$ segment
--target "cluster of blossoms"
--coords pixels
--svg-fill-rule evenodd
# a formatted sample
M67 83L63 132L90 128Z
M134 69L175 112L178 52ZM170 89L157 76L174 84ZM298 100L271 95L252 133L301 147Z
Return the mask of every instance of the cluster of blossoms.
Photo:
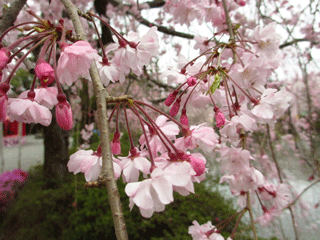
M225 14L224 14L222 1L197 0L188 0L184 1L180 0L168 0L163 8L173 16L174 21L182 25L185 24L189 26L192 21L197 20L200 25L204 22L211 23L216 27L221 27L226 24ZM231 9L235 9L238 6L245 6L247 1L241 0L232 0L229 2ZM237 6L232 6L233 4Z
M22 23L12 27L5 31L0 38L0 43L6 35L18 27L22 27L27 32L26 36L21 38L7 47L0 45L0 76L1 80L0 89L0 120L2 121L8 118L11 121L16 121L28 123L39 123L45 126L49 126L52 119L52 114L50 110L55 107L56 121L62 129L69 130L73 128L73 120L71 107L61 85L64 84L70 86L80 78L84 78L90 80L89 69L94 61L98 64L102 82L107 86L110 81L114 82L119 80L123 82L127 73L131 70L139 76L142 72L143 66L148 63L153 56L157 55L159 46L156 32L156 28L151 28L149 32L140 38L136 33L130 33L127 39L110 27L114 31L119 43L111 44L103 53L103 57L99 56L96 50L86 41L74 41L70 31L64 25L64 21L60 20L58 25L56 26L47 20L41 19L35 15L31 10L30 14L40 20L37 22L32 22ZM21 64L33 50L41 45L42 47L35 68L29 71L34 74L34 79L30 89L20 94L19 98L8 98L8 92L10 89L10 82L16 71ZM56 54L60 46L60 57L56 62ZM27 53L20 57L21 51L28 48ZM110 61L106 55L112 52L113 57ZM11 71L7 77L4 73L4 71ZM68 41L75 42L70 45ZM13 61L15 62L13 67L11 66ZM15 49L20 46L18 51ZM37 78L39 81L37 85Z
M198 108L204 108L211 104L215 113L216 129L219 134L220 144L214 150L220 153L221 157L216 159L221 165L221 172L224 173L220 181L229 183L232 194L238 197L239 206L244 209L247 205L247 194L257 195L264 215L257 219L263 224L268 223L286 207L290 200L289 188L286 184L272 185L251 163L254 159L248 150L244 149L247 134L258 129L258 124L265 124L274 125L276 119L283 115L288 108L291 97L288 91L266 88L267 80L273 70L279 66L281 58L279 51L279 35L275 33L275 24L270 24L263 28L256 27L251 35L251 40L227 43L213 43L203 38L197 38L196 48L200 49L201 55L206 57L205 62L195 61L180 63L181 71L167 70L161 76L167 79L168 83L180 86L169 95L164 103L171 108L169 113L173 116L178 114L181 108L180 122L188 118L186 112L189 105ZM246 50L245 43L252 45L251 50ZM267 202L268 208L262 202ZM255 199L251 198L253 204Z
M28 177L28 173L20 169L14 169L13 171L9 171L5 172L0 175L0 211L5 211L7 206L12 202L16 194L17 190L23 187Z
M199 183L205 179L206 171L206 159L202 154L193 152L198 148L207 153L217 152L222 156L216 159L221 165L222 177L220 182L228 182L233 195L238 196L239 207L245 208L256 199L248 197L256 194L264 214L258 218L261 224L266 224L286 207L289 201L289 187L284 184L273 185L251 164L254 159L249 151L245 149L247 135L257 129L259 124L274 124L276 119L284 113L289 106L290 96L286 91L266 88L267 79L280 63L281 55L278 51L279 45L279 37L275 32L274 23L263 28L257 27L252 33L249 40L244 39L235 29L235 40L227 43L198 38L196 46L206 60L201 62L199 57L192 61L179 62L179 71L171 70L164 72L161 77L177 87L164 102L170 109L170 116L148 104L126 97L115 98L107 103L114 103L114 107L109 119L109 123L114 117L116 125L111 144L114 175L116 179L120 178L127 183L125 191L130 199L130 208L136 205L144 217L151 217L153 213L163 211L166 205L174 201L173 192L186 196L194 192L194 182ZM116 81L125 82L125 76L131 72L139 76L143 71L143 66L159 53L157 30L154 26L142 37L132 32L123 37L94 13L88 17L96 17L106 24L114 34L116 42L102 49L103 57L99 56L96 50L86 41L76 41L70 45L74 38L61 20L56 27L50 22L42 19L38 22L21 24L30 33L9 46L0 48L0 68L1 74L11 61L18 56L13 50L23 42L28 41L20 50L32 46L15 64L9 75L0 82L0 120L8 119L29 123L33 122L48 126L52 117L50 109L55 108L57 122L64 130L69 130L73 127L72 110L60 84L70 86L80 78L90 79L88 71L93 62L97 63L102 82L105 86ZM226 27L221 3L216 1L199 1L168 1L167 5L177 21L182 24L194 19L212 21L214 25L222 29ZM39 45L43 45L34 70L35 76L31 88L15 99L8 98L7 93L10 87L10 82L15 71L31 51ZM83 172L87 183L99 180L102 167L101 146L96 150L80 150L69 157L68 169L75 174ZM205 108L209 105L213 107L215 119L215 129L204 124L191 126L187 114L187 107ZM195 221L188 231L196 239L223 239L216 227L212 226L210 222L201 226ZM127 157L121 156L121 146L118 115L122 106L130 142L130 151ZM143 134L139 137L139 146L134 144L130 129L128 115L129 110L139 120ZM157 111L161 115L154 121L144 108ZM93 126L88 126L82 133L83 138L89 140ZM56 54L60 46L60 57L56 62ZM231 1L240 5L245 5L244 1ZM15 27L9 29L2 35L0 40ZM180 122L174 118L181 111ZM218 33L223 37L225 29ZM35 89L37 78L39 88ZM206 19L213 15L213 19Z
M213 129L202 125L189 127L178 122L170 116L161 115L154 121L145 113L149 121L143 120L141 121L144 134L139 138L140 148L135 147L130 136L131 148L128 157L113 156L113 162L114 174L117 179L122 175L123 182L128 183L125 190L130 199L130 208L137 204L143 217L151 217L154 212L164 211L166 205L173 202L173 192L175 191L184 196L194 193L193 182L200 182L205 179L206 166L205 166L206 160L202 154L198 153L190 153L189 150L193 149L197 146L202 146L202 150L207 151L214 148L218 142L218 138ZM76 173L83 172L88 182L98 180L102 168L101 149L98 148L97 152L81 150L72 155L68 164L69 171ZM121 154L120 134L116 129L111 145L112 154L117 155ZM139 106L139 102L135 102L128 106L136 113ZM146 180L139 181L140 174ZM184 136L178 137L181 132Z
M193 225L189 227L188 233L193 237L193 240L207 240L205 239L214 240L224 240L224 237L220 234L219 233L215 226L212 225L211 221L208 222L204 224L200 225L199 224L197 221L192 221ZM231 240L230 236L227 240Z

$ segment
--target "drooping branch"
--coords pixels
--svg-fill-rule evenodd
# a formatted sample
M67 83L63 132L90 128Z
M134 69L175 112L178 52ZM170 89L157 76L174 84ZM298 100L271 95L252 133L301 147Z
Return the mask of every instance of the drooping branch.
M127 240L128 238L126 227L123 215L119 193L114 175L113 168L113 163L110 145L109 129L107 112L106 103L106 98L108 97L108 93L103 86L95 63L93 63L90 69L90 73L96 98L98 113L98 118L100 130L100 135L102 155L102 171L99 177L101 179L105 182L108 194L110 207L112 212L115 230L116 235L118 240ZM77 9L70 0L61 0L61 1L67 10L72 21L74 25L77 35L83 39L86 39L86 37L79 18L77 11Z

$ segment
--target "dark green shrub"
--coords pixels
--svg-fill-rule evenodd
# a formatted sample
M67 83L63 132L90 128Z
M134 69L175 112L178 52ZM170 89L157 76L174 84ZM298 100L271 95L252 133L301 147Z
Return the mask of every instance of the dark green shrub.
M70 239L74 240L79 239L106 239L111 240L116 239L114 233L113 224L106 191L103 187L99 188L86 188L83 186L85 182L83 176L77 176L77 203L75 207L75 185L74 181L64 184L62 188L42 190L45 183L42 179L41 166L30 172L29 180L24 189L19 193L16 201L7 212L0 231L3 234L9 239ZM188 227L192 225L192 221L196 220L201 224L211 221L214 225L236 212L232 207L231 201L226 201L219 193L208 191L203 184L196 184L196 193L186 197L175 194L175 201L166 207L166 211L159 213L155 213L152 218L146 219L141 216L137 207L130 212L128 205L129 201L128 197L124 194L124 185L120 179L118 184L129 235L129 239L142 240L152 239L157 240L174 239L178 240L191 239L191 237L188 233ZM225 228L224 235L229 236L235 223L234 221ZM238 239L248 239L244 236Z

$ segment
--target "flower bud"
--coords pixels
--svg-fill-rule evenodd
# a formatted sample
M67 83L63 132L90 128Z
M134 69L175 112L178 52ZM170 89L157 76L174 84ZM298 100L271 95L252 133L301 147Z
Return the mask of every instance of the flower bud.
M196 176L198 176L202 175L205 171L205 163L200 159L191 155L189 155L189 162L193 168L196 173Z
M240 6L245 6L246 4L247 3L243 0L235 0L236 3Z
M171 105L175 100L178 93L178 90L173 90L175 91L171 93L167 98L164 103L165 103L166 106L171 106Z
M180 120L181 124L186 125L184 126L189 126L189 122L188 118L186 114L186 110L184 107L181 112L181 115Z
M7 64L9 60L10 54L10 52L5 48L1 48L0 51L0 70L2 70Z
M187 83L189 87L190 87L194 86L197 82L197 79L194 77L190 77L187 79Z
M121 153L121 144L119 140L117 141L111 141L111 150L112 154L116 155L120 155Z
M216 126L219 128L223 126L224 126L225 122L225 118L222 112L217 108L217 110L215 110L215 114Z
M56 114L56 120L58 124L60 127L61 128L65 130L71 130L73 126L73 122L72 111L70 104L66 101L66 99L65 95L60 93L57 98L58 98L59 103L56 106L56 110L55 108Z
M173 105L170 110L170 114L172 117L176 116L179 111L180 107L181 98L178 98Z
M35 73L36 75L39 79L42 87L45 87L53 83L55 79L54 70L49 63L48 63L42 59L40 59L39 61L38 59L35 69Z
M111 142L111 150L112 154L116 155L120 155L121 153L121 147L120 138L120 134L118 130L116 130L115 134L114 132L113 140Z

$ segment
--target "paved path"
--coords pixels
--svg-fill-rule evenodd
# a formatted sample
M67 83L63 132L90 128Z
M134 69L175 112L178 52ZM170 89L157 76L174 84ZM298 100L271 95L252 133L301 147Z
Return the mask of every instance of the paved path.
M28 171L31 166L33 166L39 164L43 164L44 158L44 150L43 139L36 139L34 135L28 135L30 136L26 136L26 139L24 144L22 145L21 150L21 169ZM19 148L18 146L13 146L9 147L4 147L4 171L10 171L16 168L18 168ZM0 164L0 172L1 170L1 162Z

